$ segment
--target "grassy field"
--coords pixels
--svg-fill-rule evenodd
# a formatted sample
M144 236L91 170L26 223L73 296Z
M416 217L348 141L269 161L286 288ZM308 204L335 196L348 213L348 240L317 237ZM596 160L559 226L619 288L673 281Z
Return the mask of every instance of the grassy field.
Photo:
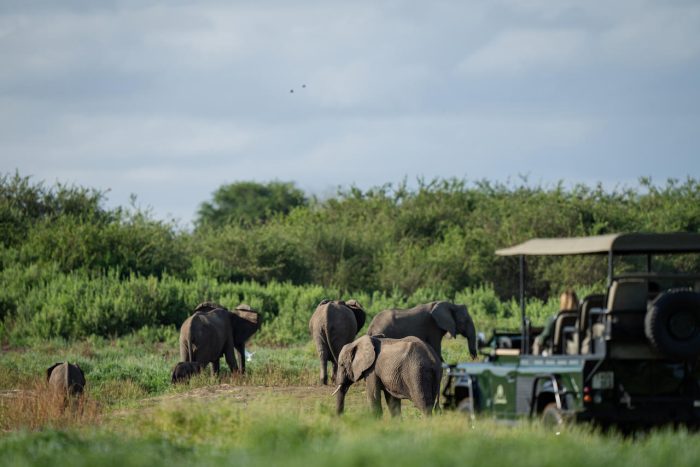
M227 373L220 381L204 375L176 388L169 384L169 371L177 359L176 332L150 330L116 340L94 339L78 342L50 341L21 348L5 348L0 356L0 465L9 465L237 465L396 465L407 466L472 464L557 466L596 465L696 465L700 456L700 436L682 431L661 431L632 438L597 433L586 427L575 427L557 437L537 424L523 423L510 428L486 419L471 420L457 413L441 413L427 419L405 401L402 420L374 419L367 414L363 384L355 385L349 392L345 416L335 417L332 388L317 386L317 363L312 345L278 348L249 346L254 353L248 367L249 376L232 378ZM51 363L66 359L79 362L85 371L89 385L82 409L58 411L45 389L44 371ZM446 361L466 360L466 343L460 339L445 342Z

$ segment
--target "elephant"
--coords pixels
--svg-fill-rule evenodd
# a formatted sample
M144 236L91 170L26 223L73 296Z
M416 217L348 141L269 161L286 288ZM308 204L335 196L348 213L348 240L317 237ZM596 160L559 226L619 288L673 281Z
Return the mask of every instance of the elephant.
M240 363L240 374L245 373L245 343L260 327L262 320L258 313L246 304L242 304L231 311L212 302L204 302L198 306L193 314L182 324L180 331L180 360L184 362L198 362L204 367L210 363L212 364L212 373L218 376L220 368L219 360L223 354L232 373L239 371L233 349L237 351Z
M181 382L187 381L191 377L198 374L202 372L202 365L198 362L178 362L173 369L171 379L171 383L174 384Z
M365 311L356 300L340 301L323 300L318 305L309 322L309 331L314 342L320 361L320 381L322 385L327 385L327 364L330 359L332 366L332 380L334 380L337 371L338 355L343 346L353 341L357 333L364 325L366 317Z
M393 338L400 338L410 336L415 336L427 343L435 350L442 361L441 348L441 340L447 331L454 338L459 333L467 338L469 351L472 358L477 358L477 339L475 327L472 319L467 310L466 305L459 305L444 301L437 301L419 305L407 310L391 309L382 311L376 315L369 325L367 334L371 336L378 335Z
M75 397L82 395L86 384L85 376L81 368L76 364L72 364L68 362L60 362L54 364L46 370L46 376L49 387L57 394L61 394L62 396Z
M401 414L401 399L410 399L418 409L429 417L438 400L442 373L442 365L438 354L433 348L419 338L411 336L398 339L375 337L364 335L353 342L344 346L340 353L336 380L337 388L333 394L337 393L336 408L337 414L342 414L344 410L344 399L350 386L365 377L368 403L373 413L378 416L382 415L381 392L383 392L388 407L393 418Z

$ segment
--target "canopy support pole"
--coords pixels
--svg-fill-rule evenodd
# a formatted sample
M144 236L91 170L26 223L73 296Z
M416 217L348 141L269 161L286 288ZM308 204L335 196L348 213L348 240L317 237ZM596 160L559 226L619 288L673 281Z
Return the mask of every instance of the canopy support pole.
M529 328L527 324L527 320L525 308L525 259L524 255L519 255L519 297L521 312L521 331L523 337L521 347L521 354L525 354L529 353Z

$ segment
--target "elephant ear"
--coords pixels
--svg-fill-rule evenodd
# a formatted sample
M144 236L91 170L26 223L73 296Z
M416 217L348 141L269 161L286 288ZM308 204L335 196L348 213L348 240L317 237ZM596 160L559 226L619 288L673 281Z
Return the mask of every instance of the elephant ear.
M259 314L248 307L250 311L244 309L243 311L239 305L232 313L234 340L235 343L244 344L260 327L262 320Z
M355 343L355 351L352 360L351 368L353 381L358 382L362 377L363 373L369 369L374 364L376 357L376 352L371 337L365 335L357 340Z
M84 381L85 379L85 377L84 372L80 366L76 363L75 366L76 368L79 372L83 379Z
M366 318L366 314L364 310L360 304L356 300L352 299L346 302L346 305L353 313L357 323L357 332L364 326Z
M69 378L71 386L76 384L76 381L81 386L85 386L86 382L83 370L79 366L78 364L68 364L68 370L66 373Z
M449 333L453 338L457 336L456 327L456 322L452 312L452 305L448 302L437 302L432 309L431 314L439 328Z
M57 366L62 365L63 362L58 362L53 365L46 370L46 378L48 382L53 371Z

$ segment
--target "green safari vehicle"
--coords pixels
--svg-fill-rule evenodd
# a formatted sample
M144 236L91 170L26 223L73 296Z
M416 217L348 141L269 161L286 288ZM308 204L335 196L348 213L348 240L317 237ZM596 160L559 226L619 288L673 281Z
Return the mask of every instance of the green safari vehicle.
M700 233L671 233L657 234L627 233L587 237L555 239L534 239L515 246L497 251L497 255L519 257L520 277L521 328L519 332L496 332L486 346L486 357L481 361L447 366L442 394L445 408L457 408L472 414L490 414L500 419L513 420L524 417L541 418L547 423L559 425L568 421L589 421L605 426L634 427L681 423L696 426L700 419L700 273L656 272L654 259L667 255L685 254L692 259L700 250ZM607 293L585 296L577 310L561 311L555 317L551 344L546 352L533 354L533 340L538 330L532 327L525 313L525 257L537 255L590 255L608 255ZM616 263L624 264L624 272L616 273ZM634 263L642 271L629 270Z

